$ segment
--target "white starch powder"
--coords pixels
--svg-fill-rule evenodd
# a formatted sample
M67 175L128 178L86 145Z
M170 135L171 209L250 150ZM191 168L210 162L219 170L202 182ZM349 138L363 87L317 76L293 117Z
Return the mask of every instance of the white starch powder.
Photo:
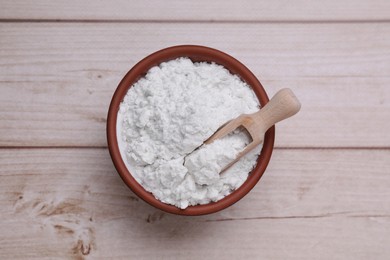
M194 64L189 58L178 58L151 68L146 75L133 85L128 91L120 107L118 114L117 132L120 151L127 166L135 179L148 191L161 201L183 209L191 205L206 204L212 201L218 201L239 187L247 178L249 173L255 165L261 146L256 148L227 170L223 174L219 174L220 170L236 157L236 156L249 142L248 138L243 132L235 131L236 133L195 150L223 124L243 113L252 113L259 110L259 103L252 89L238 77L219 65L203 62Z

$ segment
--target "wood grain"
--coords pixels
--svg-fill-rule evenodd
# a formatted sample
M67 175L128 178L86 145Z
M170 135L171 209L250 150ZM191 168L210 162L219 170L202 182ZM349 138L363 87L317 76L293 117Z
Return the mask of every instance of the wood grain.
M150 1L134 0L130 1L124 0L103 0L99 1L57 0L40 0L31 2L27 0L1 0L0 19L35 19L40 20L44 19L65 20L123 20L138 21L142 20L173 21L331 21L336 20L341 21L360 20L358 21L385 20L390 19L389 9L390 5L389 1L383 0L363 0L359 1L347 0L312 1L308 0L299 0L292 2L283 0L267 1L244 0L238 1L224 1L220 0L210 1L203 0L195 1L182 1L176 0L164 1L154 0Z
M106 149L0 149L0 259L51 259L55 258L80 259L191 259L208 258L235 259L239 258L296 259L386 259L390 252L390 205L386 199L390 197L389 150L275 150L269 167L258 185L242 200L230 208L212 215L197 217L185 217L175 216L158 211L137 198L123 183L114 169Z
M282 87L291 87L302 103L302 110L295 118L277 125L277 147L390 147L389 123L390 113L390 52L390 27L387 23L367 24L195 24L118 23L102 24L12 23L1 23L0 28L0 132L0 146L106 146L105 127L106 115L111 97L118 83L126 72L139 60L158 49L177 44L199 44L217 48L232 55L244 63L259 77L270 96Z

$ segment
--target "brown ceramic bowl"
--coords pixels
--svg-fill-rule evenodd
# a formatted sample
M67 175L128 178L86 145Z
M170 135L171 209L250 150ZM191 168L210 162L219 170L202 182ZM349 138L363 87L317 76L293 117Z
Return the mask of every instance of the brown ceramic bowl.
M108 148L114 164L119 174L128 187L142 199L153 206L167 212L182 215L200 215L214 213L230 206L245 196L256 184L263 174L269 162L273 150L275 131L274 127L270 128L266 133L261 153L258 158L257 164L241 187L219 201L203 205L190 206L183 210L171 205L166 204L156 199L151 193L147 191L134 179L123 161L119 150L116 131L117 117L119 106L128 90L139 78L143 77L150 68L163 62L181 57L187 57L196 62L214 62L225 67L233 74L239 75L241 79L248 83L253 89L262 107L269 101L267 94L261 84L251 71L238 61L232 57L220 51L206 47L190 45L183 45L168 48L158 51L148 56L136 64L125 76L119 84L114 94L108 111L107 128L107 132Z

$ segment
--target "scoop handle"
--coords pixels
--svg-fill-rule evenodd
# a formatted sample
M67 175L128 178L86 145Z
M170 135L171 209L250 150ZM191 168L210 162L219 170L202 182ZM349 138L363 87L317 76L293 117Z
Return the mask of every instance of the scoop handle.
M265 132L272 126L278 122L288 118L296 114L301 108L301 104L290 88L284 88L277 92L265 106L257 112L253 114L254 119L259 128L264 132Z

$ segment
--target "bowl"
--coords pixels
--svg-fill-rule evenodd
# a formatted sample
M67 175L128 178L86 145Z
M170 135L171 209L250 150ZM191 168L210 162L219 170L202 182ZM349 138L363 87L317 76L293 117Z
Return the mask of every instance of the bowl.
M167 61L181 57L187 57L194 62L213 62L223 66L233 74L237 75L244 81L251 86L257 97L262 107L269 101L269 99L263 87L259 81L250 70L237 60L229 55L218 50L203 46L189 45L181 45L163 49L148 56L137 63L124 77L119 84L112 98L108 112L107 125L107 138L109 151L113 162L117 171L124 182L137 196L151 205L166 212L181 215L201 215L213 213L224 209L234 204L246 195L256 184L260 179L264 172L268 164L272 154L274 143L275 131L275 127L272 127L266 132L262 149L257 161L256 167L252 170L247 179L239 188L219 201L203 205L190 206L185 209L181 209L171 205L162 202L155 198L152 193L147 191L133 178L131 173L123 161L119 148L117 136L117 116L120 104L130 87L142 77L145 76L147 71L154 66Z

